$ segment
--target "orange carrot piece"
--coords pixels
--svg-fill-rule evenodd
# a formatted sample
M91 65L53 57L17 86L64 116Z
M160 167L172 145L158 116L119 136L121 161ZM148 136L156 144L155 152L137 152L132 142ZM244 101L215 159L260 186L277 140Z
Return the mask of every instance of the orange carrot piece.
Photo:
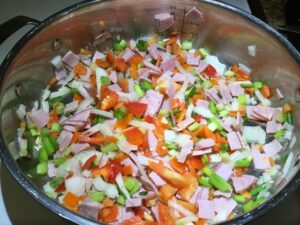
M205 225L206 223L205 219L199 219L195 225Z
M129 128L123 131L123 133L126 137L128 142L133 145L139 145L143 143L144 136L145 136L141 131L139 128L135 127L130 127L132 128Z
M101 222L108 223L116 221L118 219L119 209L118 205L115 204L115 205L101 209L99 214L99 218L98 218Z
M163 204L159 202L157 203L158 213L158 220L159 224L164 225L175 225L176 223L175 218L170 208Z
M79 203L80 199L79 197L70 192L67 192L67 193L64 198L64 204L69 207L72 208L73 208L77 207L78 203Z
M163 185L160 189L159 194L159 195L163 202L167 203L169 199L170 199L175 195L178 190L179 189L175 188L168 184Z
M174 156L174 158L170 160L170 164L172 168L176 170L177 172L182 173L185 171L186 165L183 163L178 162L176 158Z
M107 52L106 57L107 62L111 65L113 65L113 64L115 60L115 58L111 52L109 52L111 51Z
M75 65L74 68L74 73L78 75L85 75L87 72L87 68L83 63L79 63Z
M74 94L73 99L73 101L78 101L79 103L83 101L84 99L81 95L77 93L78 94Z
M110 67L109 61L108 63L106 60L96 59L96 65L102 68L107 69L109 67Z
M128 92L129 91L128 80L124 78L120 78L118 83L121 88L123 92Z
M126 72L128 66L127 65L124 59L122 58L118 59L115 59L114 63L113 64L113 68L118 71L122 72Z
M130 165L128 166L124 166L122 169L122 173L124 176L128 176L131 175L132 171L132 167Z
M71 140L71 143L77 143L81 134L82 133L76 132L74 132Z

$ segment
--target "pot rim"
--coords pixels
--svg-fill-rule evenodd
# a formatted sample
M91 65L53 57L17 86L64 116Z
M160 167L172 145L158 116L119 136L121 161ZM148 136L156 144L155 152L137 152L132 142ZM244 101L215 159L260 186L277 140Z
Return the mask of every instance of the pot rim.
M1 132L0 137L0 156L2 161L16 181L21 185L23 189L42 205L61 217L77 224L83 224L90 225L103 224L84 217L69 210L47 196L42 190L37 188L35 185L20 168L10 154L4 143L4 139ZM74 4L66 8L61 10L45 19L39 24L26 33L15 45L6 56L0 68L0 86L1 88L4 76L12 61L17 54L28 41L46 27L57 20L79 9L95 4L99 4L110 0L88 0ZM300 185L300 172L299 170L287 185L273 197L258 207L243 215L226 222L219 223L223 225L242 225L259 217L268 212L277 205ZM220 7L238 14L243 17L256 24L280 41L281 44L285 46L290 53L298 62L300 65L300 54L289 41L272 27L259 19L245 11L237 8L229 4L211 0L201 0L204 2Z

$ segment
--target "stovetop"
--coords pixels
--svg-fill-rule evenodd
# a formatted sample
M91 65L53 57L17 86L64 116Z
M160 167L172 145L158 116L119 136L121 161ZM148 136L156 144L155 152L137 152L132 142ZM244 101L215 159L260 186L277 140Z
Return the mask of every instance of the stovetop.
M12 224L17 225L32 225L37 224L50 225L71 224L71 223L54 214L34 200L20 187L3 166L1 166L0 185L0 225L8 225ZM57 11L77 2L80 0L53 0L49 1L31 0L0 0L0 24L16 15L25 15L37 19L44 19ZM299 189L264 216L248 224L249 225L300 225L300 187ZM0 64L5 56L21 36L25 34L31 27L29 26L18 31L3 44L0 47ZM247 0L223 0L247 11L250 12Z

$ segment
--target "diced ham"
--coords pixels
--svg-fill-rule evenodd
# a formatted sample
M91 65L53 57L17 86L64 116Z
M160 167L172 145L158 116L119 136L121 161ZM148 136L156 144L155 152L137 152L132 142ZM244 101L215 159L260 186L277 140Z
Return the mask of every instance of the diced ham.
M65 105L64 112L65 113L67 113L72 112L76 110L79 104L78 105L78 101L73 101Z
M263 149L267 156L271 157L275 155L282 150L283 147L280 143L280 142L275 139L273 141L269 143L264 145L263 148Z
M207 89L205 91L206 96L212 100L215 104L221 104L223 103L222 99L218 96L218 91L216 87L211 87L213 88Z
M200 21L203 17L203 13L195 7L191 8L186 14L185 12L185 18L188 22L189 21L193 23L196 23Z
M195 56L194 53L188 52L186 54L186 63L193 66L198 66L200 63L200 56Z
M213 219L215 216L215 212L214 205L213 201L205 200L198 200L198 214L199 218L206 219Z
M209 107L209 101L201 99L198 99L196 102L196 106L200 106L199 107L208 109Z
M171 79L175 82L185 82L183 81L187 79L189 83L190 84L194 84L196 80L196 78L193 74L189 73L182 74L180 73L176 73Z
M156 173L152 171L149 175L150 179L151 178L155 185L159 187L160 186L162 186L167 183Z
M143 62L144 66L156 72L157 72L160 76L161 72L160 68L154 65L150 62L144 59ZM151 72L149 71L148 71L149 73ZM167 71L162 71L165 72Z
M167 95L170 96L168 97L172 99L176 94L176 86L173 82L169 82L167 88Z
M187 142L184 146L183 145L180 151L179 156L177 158L178 162L183 163L185 162L187 156L192 153L193 145L194 145L192 141Z
M57 140L57 141L59 145L59 151L61 151L65 149L71 142L73 135L73 133L69 131L63 130L60 134Z
M224 192L217 190L215 191L214 192L214 196L219 197L221 197L230 198L232 194L232 192Z
M171 57L164 59L162 63L161 64L161 68L163 72L170 71L172 71L176 66L177 59L176 56L171 56Z
M109 78L113 83L117 83L118 81L118 77L116 71L111 71L108 77L109 77Z
M184 129L190 125L195 121L192 117L188 117L190 118L187 118L184 120L178 123L176 128L175 129L176 131L180 131Z
M71 147L70 151L75 154L80 153L78 152L84 151L90 148L90 145L86 143L75 143L77 144L72 144Z
M114 85L110 85L109 84L108 89L115 92L122 92L122 91L121 87L117 84L112 84Z
M205 63L207 62L201 61L200 62L199 66L195 68L195 71L199 74L203 72L208 66L210 64Z
M45 126L48 122L50 118L48 113L45 111L41 109L39 110L27 113L27 118L32 122L39 128L41 128Z
M97 58L98 59L104 59L105 57L106 56L102 53L98 51L95 51L94 56L93 54L92 62L95 62Z
M58 70L56 68L55 73L56 79L59 80L65 79L67 76L67 72L65 68L64 67Z
M99 203L88 198L85 199L79 203L78 208L80 214L86 217L93 218L93 219L97 219L98 217L98 213L101 208L103 208L102 204Z
M278 123L274 120L270 120L272 121L268 121L266 125L266 133L269 134L276 133L278 131L282 129L282 124Z
M164 52L158 50L162 48L162 47L157 44L153 44L147 48L149 49L148 50L153 59L157 60L157 59L159 55L163 56Z
M250 119L262 121L267 121L271 120L274 112L274 108L270 107L260 106L246 106L246 109L247 115Z
M71 51L68 51L63 58L63 62L72 68L77 64L78 64L80 60L79 56L78 56Z
M152 130L148 130L148 137L147 135L148 139L149 147L150 151L156 151L156 149L158 141Z
M154 117L160 108L163 99L163 95L156 91L152 90L148 90L145 95L140 101L142 103L144 103L148 105L147 109L145 113L145 116L150 115L148 116Z
M169 80L170 78L173 74L171 71L168 71L164 73L157 79L157 82L165 80ZM168 85L172 84L170 83L172 82L168 82Z
M236 208L237 204L233 199L220 198L216 198L213 200L215 212L218 214L220 213L224 214L225 212L226 217Z
M60 122L64 123L62 124L75 125L79 125L79 126L86 123L88 120L92 110L91 108L87 108L89 109L85 109L74 114L75 115L71 117Z
M224 118L223 118L221 122L222 122L222 125L224 129L228 132L230 132L234 129L232 129L233 122L233 118L231 117L226 117Z
M48 165L48 170L47 171L49 179L50 178L56 177L56 168L54 164L55 163L49 162Z
M77 127L70 125L65 125L64 124L63 129L71 132L75 132L79 129Z
M166 30L170 28L174 25L174 16L168 13L163 13L159 14L156 14L154 17L158 31L161 32Z
M234 123L233 122L232 126L236 131L241 131L243 126L243 119L239 111L237 114L237 116Z
M128 48L127 48L120 54L120 58L123 58L127 63L129 59L135 55L135 52Z
M262 153L256 148L255 144L252 144L251 147L251 151L253 159L255 169L259 170L263 170L271 168L270 160L268 156L267 155Z
M126 207L130 208L133 207L138 207L142 206L142 198L129 198L131 199L127 199L126 203Z
M139 172L137 166L133 163L131 159L127 158L125 159L120 163L125 166L130 166L132 170L132 174L135 178L137 176Z
M227 136L227 139L229 143L230 148L232 151L239 150L243 148L243 146L241 142L240 138L237 133L238 132L231 131L233 132L229 132Z
M227 104L231 102L232 101L232 97L230 93L230 89L222 82L219 82L219 90L222 96L223 102L225 104Z
M126 220L130 219L135 216L133 209L125 207L122 207L121 210L120 221L122 222Z
M212 148L208 148L210 149L200 150L194 150L192 153L193 156L199 156L212 153Z
M255 182L256 184L257 178L255 176L243 174L241 177L237 177L233 176L231 178L235 191L235 192L239 193L250 188Z
M205 187L197 187L200 189L199 192L198 196L198 200L208 200L209 198L209 188Z
M224 163L220 163L222 164L219 164L215 170L215 172L225 180L228 181L232 175L233 173L232 168L228 165Z
M201 149L199 150L204 149L211 148L215 145L215 141L211 138L206 138L208 139L204 139L197 142L196 145L197 149Z
M228 86L229 90L230 88L231 95L236 97L245 93L244 88L241 87L240 84L236 83L230 83Z

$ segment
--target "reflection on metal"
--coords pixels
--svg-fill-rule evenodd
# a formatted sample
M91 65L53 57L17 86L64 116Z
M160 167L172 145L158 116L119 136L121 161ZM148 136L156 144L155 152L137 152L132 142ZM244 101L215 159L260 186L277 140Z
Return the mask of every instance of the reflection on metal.
M58 50L62 47L62 41L61 40L57 38L57 39L54 40L52 44L52 46L53 50L57 51Z

